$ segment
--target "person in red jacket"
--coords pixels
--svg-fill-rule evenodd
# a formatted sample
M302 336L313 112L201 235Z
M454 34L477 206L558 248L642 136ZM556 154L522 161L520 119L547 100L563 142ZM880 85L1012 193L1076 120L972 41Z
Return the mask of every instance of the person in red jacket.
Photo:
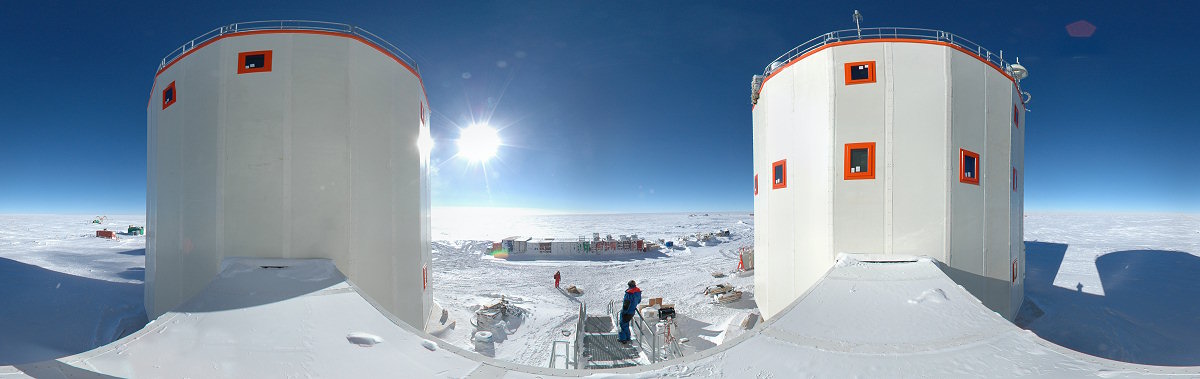
M554 279L554 287L559 288L561 277L560 271L556 271L556 272L553 277Z

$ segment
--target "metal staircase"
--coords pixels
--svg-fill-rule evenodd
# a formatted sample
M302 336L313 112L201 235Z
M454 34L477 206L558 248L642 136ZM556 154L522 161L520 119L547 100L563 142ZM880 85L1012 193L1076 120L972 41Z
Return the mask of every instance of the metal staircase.
M617 368L651 364L659 361L683 356L677 339L668 339L665 334L658 331L667 329L665 323L650 324L638 311L631 322L631 342L627 344L618 343L618 326L619 314L615 300L609 303L606 315L591 315L587 313L586 305L580 304L575 341L555 341L550 358L550 368L598 369Z
M618 342L617 313L612 311L612 304L610 303L609 315L587 315L582 318L583 332L580 339L582 343L582 358L577 361L583 365L579 368L590 369L615 368L637 366L646 360L642 355L637 343L623 344Z

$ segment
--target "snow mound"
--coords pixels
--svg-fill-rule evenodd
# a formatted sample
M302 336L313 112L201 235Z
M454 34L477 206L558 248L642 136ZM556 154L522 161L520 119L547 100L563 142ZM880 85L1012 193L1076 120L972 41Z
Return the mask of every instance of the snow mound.
M376 335L362 332L352 332L346 337L349 342L363 347L370 347L383 342L382 338Z
M437 343L431 340L426 339L421 341L421 346L430 351L435 351L439 348L438 347Z
M921 295L916 298L910 299L906 302L910 304L918 304L926 302L937 303L943 303L949 300L943 290L939 288L924 290Z

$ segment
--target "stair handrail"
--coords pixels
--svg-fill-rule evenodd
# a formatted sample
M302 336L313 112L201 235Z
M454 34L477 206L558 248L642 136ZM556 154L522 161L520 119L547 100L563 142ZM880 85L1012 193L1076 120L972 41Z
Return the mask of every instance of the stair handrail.
M634 311L637 317L633 320L638 337L638 346L640 350L648 356L651 364L655 363L659 360L658 341L658 336L655 330L651 329L646 321L640 311ZM646 348L647 336L648 334L650 347L648 352Z
M580 301L579 310L579 320L577 324L575 339L575 348L574 352L575 358L575 369L581 369L587 365L582 354L583 350L583 338L585 329L585 325L587 317L586 308L586 304Z
M565 366L570 369L571 364L570 360L573 353L571 352L570 341L559 340L555 340L552 344L552 348L550 354L550 359L549 368L559 368L557 364L558 351L557 347L561 344L566 345L565 350L563 354L563 359L566 359Z

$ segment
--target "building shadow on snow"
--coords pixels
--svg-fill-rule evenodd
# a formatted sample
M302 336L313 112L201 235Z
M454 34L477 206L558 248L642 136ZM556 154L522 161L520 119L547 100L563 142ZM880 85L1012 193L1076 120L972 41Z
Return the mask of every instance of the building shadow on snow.
M142 248L144 249L138 249L120 252L118 253L123 255L138 256L145 256L146 252L146 249Z
M681 345L691 352L701 351L717 346L711 340L716 338L724 331L720 330L711 330L713 325L682 315L677 315L674 320L680 331L682 336L688 337L688 342Z
M1200 366L1200 301L1200 257L1184 252L1156 250L1135 250L1114 252L1102 255L1095 262L1104 294L1098 295L1084 292L1082 283L1068 289L1053 284L1069 246L1062 244L1026 241L1026 301L1016 322L1021 327L1035 332L1042 338L1065 347L1091 355L1131 363L1168 366Z
M148 322L143 307L143 285L139 283L121 283L75 276L0 257L0 298L4 303L0 308L0 365L12 365L43 361L80 353L108 343L142 328Z
M329 259L301 259L294 262L277 262L270 260L259 260L249 259L234 262L194 296L186 300L171 311L176 312L215 312L247 308L277 303L289 299L301 297L327 289L348 280Z
M144 281L145 275L145 269L142 267L131 267L123 271L116 275L124 279L133 280Z
M64 363L57 360L50 360L41 362L13 365L20 373L33 378L74 378L101 379L120 378L91 371Z
M1100 276L1105 295L1106 314L1120 321L1133 323L1138 334L1130 337L1138 351L1138 363L1158 365L1180 365L1193 366L1200 365L1200 257L1185 252L1154 250L1134 250L1110 253L1100 256L1095 263Z
M1052 286L1055 278L1060 269L1068 247L1066 244L1029 241L1025 241L1026 253L1026 268L1025 283L1028 293L1028 289L1030 285L1042 286Z

